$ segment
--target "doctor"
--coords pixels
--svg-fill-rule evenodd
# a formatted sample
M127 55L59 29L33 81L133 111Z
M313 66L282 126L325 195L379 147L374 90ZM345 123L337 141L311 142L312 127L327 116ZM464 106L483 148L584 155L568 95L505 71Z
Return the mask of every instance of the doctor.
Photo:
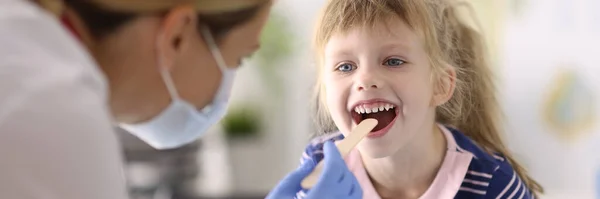
M123 173L121 151L113 129L117 124L157 149L168 149L178 147L196 140L224 115L235 72L242 59L252 54L259 46L258 38L272 4L269 0L25 0L0 0L0 198L33 199L127 199L127 192ZM325 168L320 180L309 194L309 198L362 198L362 191L333 145L329 143L325 148ZM300 182L314 167L314 162L308 162L288 175L269 193L269 198L292 198L300 188Z

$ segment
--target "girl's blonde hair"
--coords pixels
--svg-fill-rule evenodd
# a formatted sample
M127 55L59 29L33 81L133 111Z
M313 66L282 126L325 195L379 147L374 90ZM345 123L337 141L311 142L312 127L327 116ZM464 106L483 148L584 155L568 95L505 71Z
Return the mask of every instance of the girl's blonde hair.
M543 192L542 187L528 175L524 168L515 160L501 139L501 131L499 122L500 116L499 106L496 96L496 89L493 83L491 70L487 61L483 39L480 34L459 19L458 5L469 5L468 3L450 0L329 0L318 22L314 43L318 64L323 65L323 50L330 37L335 34L345 33L356 27L372 27L385 22L392 24L398 19L404 20L421 38L429 56L430 64L433 68L432 81L439 81L440 77L449 75L444 68L450 65L457 71L455 95L447 102L436 109L436 121L459 129L481 146L489 153L499 153L504 155L527 186L536 195ZM323 84L317 81L315 98L317 117L317 126L321 128L318 132L325 133L336 129L330 117L325 102ZM318 80L322 77L321 70L319 70Z

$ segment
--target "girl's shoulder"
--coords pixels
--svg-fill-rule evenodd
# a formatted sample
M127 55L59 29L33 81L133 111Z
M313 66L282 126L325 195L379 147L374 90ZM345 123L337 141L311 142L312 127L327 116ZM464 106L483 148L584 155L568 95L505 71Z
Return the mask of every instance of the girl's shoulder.
M457 151L464 153L469 153L473 155L471 162L460 189L455 198L521 198L528 199L533 198L533 195L523 182L508 160L501 153L495 153L491 154L487 152L474 141L456 129L448 128L457 142Z
M490 154L463 133L450 127L446 127L451 133L456 143L456 149L448 149L463 153L467 153L472 154L473 158L469 164L468 171L455 198L475 198L479 199L498 198L518 198L529 199L534 198L531 192L525 185L512 166L502 154L498 153ZM300 160L302 162L309 161L320 162L323 158L323 142L341 140L345 137L339 132L332 132L314 138L310 140L305 149Z
M333 132L324 134L311 139L305 148L300 160L301 164L302 163L307 160L311 160L315 162L315 163L321 161L323 158L323 144L328 141L336 141L344 139L344 137L342 133L338 131L337 132Z

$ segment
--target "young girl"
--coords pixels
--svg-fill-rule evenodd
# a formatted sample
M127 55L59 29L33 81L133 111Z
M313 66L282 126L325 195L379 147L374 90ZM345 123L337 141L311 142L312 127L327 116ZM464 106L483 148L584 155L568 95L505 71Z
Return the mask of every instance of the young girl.
M499 114L491 72L483 52L482 38L475 31L459 20L457 8L459 2L447 0L329 0L317 27L316 42L319 67L317 112L325 132L340 131L322 135L311 142L301 160L320 161L323 157L322 146L325 141L340 140L365 118L375 118L380 122L346 159L346 163L361 185L364 198L424 198L437 199L458 198L463 199L534 198L543 191L541 186L528 176L524 170L513 158L500 138ZM311 190L303 190L296 195L300 198Z

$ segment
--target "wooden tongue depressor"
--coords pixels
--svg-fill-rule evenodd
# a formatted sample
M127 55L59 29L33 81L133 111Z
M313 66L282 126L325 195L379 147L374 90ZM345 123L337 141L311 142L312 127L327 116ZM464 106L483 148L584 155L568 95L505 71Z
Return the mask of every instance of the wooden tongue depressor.
M364 120L356 126L348 136L344 139L335 143L342 157L345 158L359 142L375 128L378 123L376 119L369 118ZM306 189L312 188L317 182L322 171L323 167L324 161L320 161L315 168L312 173L307 176L301 183L301 186Z

